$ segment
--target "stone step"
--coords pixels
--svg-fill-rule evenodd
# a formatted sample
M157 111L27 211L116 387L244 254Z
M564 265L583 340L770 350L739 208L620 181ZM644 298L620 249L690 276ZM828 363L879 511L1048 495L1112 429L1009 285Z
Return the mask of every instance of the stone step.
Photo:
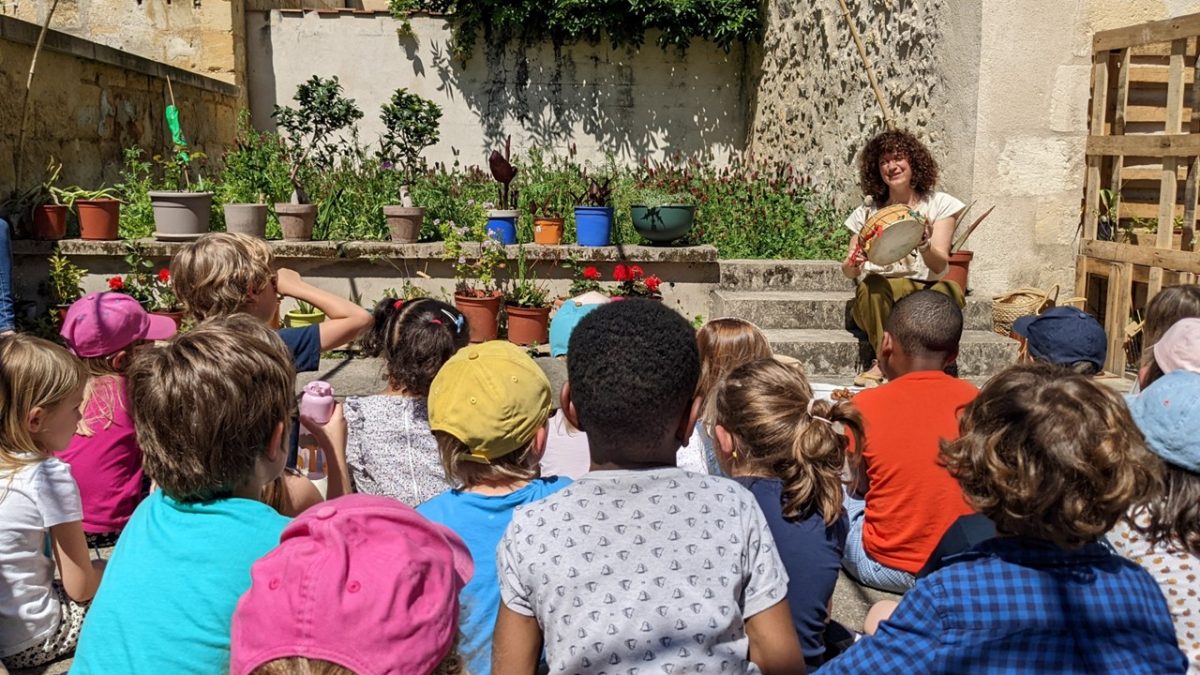
M756 290L748 291L720 288L712 292L711 317L738 317L752 322L762 328L797 329L805 328L820 329L843 329L851 325L849 306L855 294L850 290L805 291L787 290ZM992 325L991 314L991 303L989 299L969 297L964 310L964 325L967 330L990 330Z
M744 291L755 290L782 290L827 291L847 289L851 287L852 282L843 276L838 261L744 260L720 260L720 283L722 288Z
M848 377L861 372L870 357L870 347L847 331L840 329L766 329L765 333L775 352L799 359L813 379ZM969 330L964 332L958 362L961 376L967 378L984 378L989 377L1014 362L1018 351L1017 341L987 331Z

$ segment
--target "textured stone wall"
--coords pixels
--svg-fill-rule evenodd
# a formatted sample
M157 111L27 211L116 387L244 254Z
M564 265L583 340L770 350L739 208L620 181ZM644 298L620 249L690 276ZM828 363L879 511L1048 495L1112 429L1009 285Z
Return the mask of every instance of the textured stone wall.
M865 69L837 1L769 0L765 38L751 66L749 149L757 157L788 161L837 195L837 202L848 208L860 202L854 158L866 140L884 127L884 116L869 85ZM978 54L977 24L972 51L971 13L979 3L968 0L864 0L847 0L878 80L899 126L911 130L930 145L943 164L943 184L969 184L969 161L958 161L959 151L972 139L963 127L972 123L974 98L969 79L955 76L972 67L971 53Z
M169 150L170 134L165 128L164 111L168 102L165 78L171 77L185 132L193 146L217 157L233 139L238 107L237 89L231 85L183 71L52 30L41 55L31 97L32 104L24 153L24 188L37 183L50 156L63 163L62 184L93 187L118 181L123 149L136 144L150 156ZM22 92L39 26L0 16L0 92ZM0 97L0 194L7 194L14 184L22 97L14 94Z

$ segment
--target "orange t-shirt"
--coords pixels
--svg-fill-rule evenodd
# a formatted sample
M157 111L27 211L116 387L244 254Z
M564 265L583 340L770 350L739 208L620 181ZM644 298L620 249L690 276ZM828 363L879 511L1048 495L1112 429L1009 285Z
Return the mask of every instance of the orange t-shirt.
M976 397L978 390L974 385L937 371L920 371L907 374L879 387L858 393L852 401L864 418L866 438L864 456L869 483L865 497L866 507L862 538L864 549L872 559L886 566L916 574L921 569L947 529L960 516L975 512L965 501L958 483L937 461L940 439L956 439L959 435L958 421L964 407Z

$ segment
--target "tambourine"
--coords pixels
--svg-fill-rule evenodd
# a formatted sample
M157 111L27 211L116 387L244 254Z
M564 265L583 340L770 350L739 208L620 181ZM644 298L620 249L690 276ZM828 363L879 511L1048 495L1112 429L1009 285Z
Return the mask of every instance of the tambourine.
M867 219L866 224L859 233L860 244L868 260L877 266L886 266L897 262L910 254L920 243L923 238L926 227L926 220L923 215L904 204L897 204L881 209Z

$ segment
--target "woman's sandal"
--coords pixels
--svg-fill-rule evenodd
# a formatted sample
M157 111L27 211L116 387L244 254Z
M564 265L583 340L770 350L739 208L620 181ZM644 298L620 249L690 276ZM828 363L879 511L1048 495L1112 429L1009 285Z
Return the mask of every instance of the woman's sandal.
M853 382L853 386L863 388L867 388L876 387L883 383L885 377L880 373L872 373L869 369L856 376ZM872 363L872 369L876 364Z

